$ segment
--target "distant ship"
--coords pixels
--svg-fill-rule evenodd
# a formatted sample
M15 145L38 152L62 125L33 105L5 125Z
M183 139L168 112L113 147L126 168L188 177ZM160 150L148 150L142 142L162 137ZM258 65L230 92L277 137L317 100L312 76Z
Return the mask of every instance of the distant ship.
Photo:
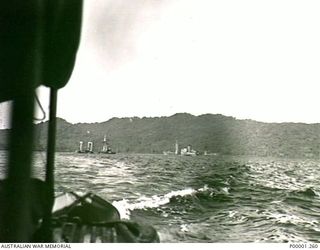
M87 144L87 147L84 151L83 148L83 141L80 141L79 144L79 149L75 152L80 153L94 153L93 150L93 142L89 141Z
M114 150L113 152L108 142L107 141L106 135L105 135L103 140L103 144L102 149L99 153L108 154L115 154Z
M198 152L195 150L193 150L191 145L189 145L185 148L182 148L179 152L179 145L177 140L176 139L175 148L175 152L167 151L163 151L163 154L166 155L173 155L173 154L177 155L190 156L194 156L198 155Z
M197 155L197 151L192 149L192 147L193 146L189 145L185 148L182 148L180 153L182 154L180 155L189 156L195 156Z

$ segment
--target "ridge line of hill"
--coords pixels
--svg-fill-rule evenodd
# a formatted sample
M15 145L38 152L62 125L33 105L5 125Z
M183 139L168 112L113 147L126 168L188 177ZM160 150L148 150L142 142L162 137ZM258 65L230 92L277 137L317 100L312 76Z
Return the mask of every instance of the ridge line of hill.
M176 139L182 147L191 144L195 150L202 152L206 151L210 153L237 155L307 157L318 157L320 153L320 124L290 123L268 123L251 120L240 120L233 117L216 114L205 114L196 116L186 113L178 113L168 117L136 117L112 118L107 121L98 123L80 123L72 124L61 118L57 118L57 140L56 147L57 151L74 151L78 149L79 141L87 142L91 140L94 144L94 151L99 151L105 134L113 150L117 152L130 153L161 153L165 151L173 151ZM47 136L46 134L48 121L35 125L35 150L45 149ZM9 130L0 130L0 149L6 149L6 137Z

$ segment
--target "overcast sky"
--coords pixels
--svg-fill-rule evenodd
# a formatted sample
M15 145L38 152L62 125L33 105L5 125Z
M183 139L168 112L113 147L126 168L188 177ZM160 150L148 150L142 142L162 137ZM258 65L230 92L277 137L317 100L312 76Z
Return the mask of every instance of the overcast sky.
M320 1L273 0L263 1L251 0L222 1L206 0L96 0L85 2L81 44L72 78L66 87L59 92L58 115L70 122L98 122L105 121L113 117L146 116L168 116L178 112L186 112L196 115L207 113L220 113L242 119L251 119L268 122L281 122L285 121L315 123L320 121L320 31ZM47 106L47 91L43 88L40 92L43 105Z

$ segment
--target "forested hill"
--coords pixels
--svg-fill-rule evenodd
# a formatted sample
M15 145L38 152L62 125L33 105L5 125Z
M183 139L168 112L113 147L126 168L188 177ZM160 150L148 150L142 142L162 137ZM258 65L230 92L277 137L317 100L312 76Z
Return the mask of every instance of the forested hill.
M161 153L164 151L173 151L176 139L180 146L184 147L191 144L194 149L201 152L205 151L212 153L240 155L307 157L318 157L320 154L320 124L286 123L265 123L248 120L238 120L232 117L227 117L222 115L204 114L206 115L195 116L185 113L181 113L168 117L142 118L133 117L131 118L113 118L105 122L99 123L84 123L72 124L58 117L57 126L57 151L74 151L78 149L79 141L84 141L84 145L89 141L93 141L95 151L100 151L104 135L106 135L114 151L118 152L143 153ZM46 140L47 122L36 124L35 150L43 150L46 146ZM8 130L0 130L0 146L3 150L6 146L4 138Z

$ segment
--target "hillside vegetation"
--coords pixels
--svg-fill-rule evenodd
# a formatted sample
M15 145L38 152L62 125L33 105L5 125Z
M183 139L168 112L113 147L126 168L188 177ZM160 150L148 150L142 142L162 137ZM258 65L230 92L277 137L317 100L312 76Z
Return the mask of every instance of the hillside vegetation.
M173 151L176 139L181 147L191 144L194 149L201 152L207 151L213 153L236 155L277 156L300 157L318 157L320 153L320 124L286 123L265 123L248 120L239 120L221 115L208 114L196 116L185 113L180 113L169 117L141 118L134 117L130 118L113 118L103 123L85 123L71 124L61 118L57 118L57 151L74 151L78 149L80 139L85 145L89 141L94 142L94 151L99 151L102 146L103 137L106 135L114 151L119 152L142 153L161 153L165 151ZM47 121L36 125L35 150L42 150L46 148ZM9 130L0 130L0 149L6 149L5 137Z

